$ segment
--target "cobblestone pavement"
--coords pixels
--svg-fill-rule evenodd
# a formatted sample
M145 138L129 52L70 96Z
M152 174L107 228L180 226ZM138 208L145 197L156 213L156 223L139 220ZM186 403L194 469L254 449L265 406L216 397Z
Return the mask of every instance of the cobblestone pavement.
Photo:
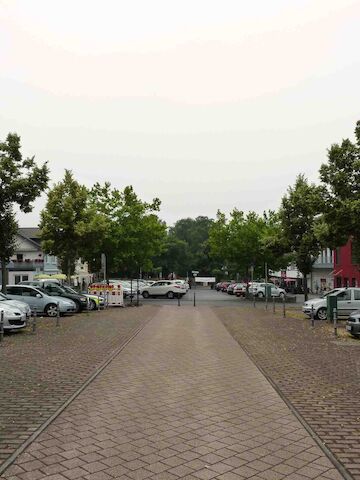
M240 480L250 477L254 480L273 480L286 478L294 480L325 479L336 480L342 477L265 378L226 330L209 307L192 308L164 306L160 311L109 365L101 373L54 421L2 476L10 480L70 480L74 479L109 480L116 478L124 480L176 480L180 478L188 480Z
M224 308L214 309L217 315L240 344L271 379L332 452L356 479L360 479L360 340L345 338L335 339L332 332L327 330L327 325L322 322L316 322L315 330L311 329L309 320L288 319L265 312L263 308L237 310Z
M157 312L157 307L143 307L139 309L116 309L89 313L61 318L59 327L55 327L55 319L39 318L36 335L32 335L29 330L6 336L0 347L0 465L73 394L113 351L118 348L148 319Z

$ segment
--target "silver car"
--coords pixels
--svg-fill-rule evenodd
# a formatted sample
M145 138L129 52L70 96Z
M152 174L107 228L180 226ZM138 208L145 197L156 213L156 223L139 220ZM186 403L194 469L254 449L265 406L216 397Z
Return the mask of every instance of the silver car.
M27 303L20 301L13 300L7 297L7 296L0 292L0 310L3 305L9 305L14 307L18 309L27 316L25 317L28 318L31 316L31 309Z
M77 312L75 302L70 299L62 297L48 295L46 291L39 287L24 285L9 285L7 288L7 297L11 299L21 301L27 303L32 311L36 311L38 313L44 313L50 317L57 317L57 304L59 304L59 308L60 314L73 313Z
M4 325L3 323L4 330L18 330L26 327L26 314L21 312L19 309L3 301L0 305L0 316L3 311L4 321Z

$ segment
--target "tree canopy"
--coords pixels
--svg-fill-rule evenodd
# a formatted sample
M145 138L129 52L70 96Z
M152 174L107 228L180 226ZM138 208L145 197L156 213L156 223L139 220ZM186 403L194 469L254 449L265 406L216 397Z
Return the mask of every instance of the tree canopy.
M100 243L107 230L106 220L90 206L87 188L76 181L71 171L66 170L63 181L56 184L49 192L45 209L41 213L41 220L40 225L43 250L58 257L62 271L66 273L70 282L70 276L74 273L77 259L87 254L89 249L95 249Z
M31 212L33 207L32 202L47 188L49 177L47 162L40 166L35 163L34 157L28 158L23 158L21 151L20 138L16 133L9 133L5 141L0 143L0 257L2 268L2 291L6 292L7 275L6 264L15 250L16 244L17 223L14 214L14 207L17 206L22 211L26 213Z
M324 241L330 246L334 248L345 244L351 236L353 240L354 250L358 261L360 264L360 152L360 121L358 121L355 130L355 135L356 141L352 142L348 139L344 139L340 144L334 143L328 151L328 162L323 164L320 169L320 177L325 189L324 213L321 234Z

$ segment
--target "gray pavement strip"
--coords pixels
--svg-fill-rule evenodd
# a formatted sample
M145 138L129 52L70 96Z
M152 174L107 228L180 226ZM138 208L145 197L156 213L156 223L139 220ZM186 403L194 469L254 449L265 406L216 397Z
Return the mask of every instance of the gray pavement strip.
M28 438L0 465L0 476L4 473L9 466L17 459L20 454L24 452L29 445L64 411L73 401L76 398L87 388L89 384L93 382L95 379L121 352L141 331L147 324L151 320L149 319L134 332L131 337L110 355L89 377L55 412Z

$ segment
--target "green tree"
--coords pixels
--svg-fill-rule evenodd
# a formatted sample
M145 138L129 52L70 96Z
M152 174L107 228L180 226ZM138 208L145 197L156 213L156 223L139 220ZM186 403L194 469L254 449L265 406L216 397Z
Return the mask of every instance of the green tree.
M281 220L283 238L286 244L288 251L292 253L298 269L303 275L304 280L305 302L308 298L307 287L307 275L311 273L313 264L323 247L318 235L318 227L320 220L320 215L324 208L324 189L320 186L308 182L304 175L298 175L294 187L289 187L287 194L283 197L279 215Z
M182 264L181 271L184 273L176 272L182 275L193 270L198 270L202 274L211 274L212 271L216 266L213 259L209 256L209 232L214 220L205 216L199 216L194 219L190 218L179 219L169 230L169 236L184 242L188 245L188 255L184 258L179 258L178 261L181 266ZM185 259L187 263L186 268L184 263ZM178 253L181 255L180 250Z
M153 259L154 265L161 267L160 271L164 277L173 272L181 276L185 276L190 273L192 265L192 258L188 243L185 241L178 238L172 234L168 234L166 237L161 254Z
M105 217L99 214L89 204L89 196L87 188L76 181L71 171L66 170L63 181L56 184L49 192L45 209L41 213L41 222L40 222L42 245L45 252L58 257L62 271L67 275L69 283L71 275L74 273L76 260L85 255L89 255L89 250L96 251L107 231L107 226Z
M9 133L5 141L0 143L0 257L2 269L2 291L6 294L7 274L6 265L15 250L16 246L15 242L17 230L17 223L13 212L14 206L18 206L22 212L26 213L31 212L33 207L32 202L46 189L49 178L49 171L46 163L41 166L36 165L34 158L23 158L21 152L20 137L14 133Z
M334 248L346 244L349 238L352 238L354 251L358 261L360 264L360 152L360 121L356 123L355 134L356 139L355 144L348 139L344 139L341 144L333 144L328 151L328 162L322 165L320 169L320 177L325 187L325 195L326 201L324 205L324 214L320 232L322 237L330 247Z
M151 271L153 267L152 259L161 253L165 237L166 225L159 218L157 213L160 209L161 201L156 198L150 203L144 202L137 196L131 185L122 190L112 189L109 182L103 185L95 184L90 193L92 206L98 213L105 216L108 227L107 233L100 246L98 253L103 252L107 255L108 267L109 272L131 276L138 274L140 269L144 271Z
M233 278L237 272L244 278L249 278L251 268L254 267L254 273L255 277L263 277L265 264L272 270L278 269L286 264L286 260L284 256L284 249L278 244L277 240L280 229L280 223L278 215L273 212L264 213L262 216L253 212L245 213L236 209L231 212L229 221L223 213L218 212L216 220L210 230L209 242L211 254L219 260L227 271L228 270Z

